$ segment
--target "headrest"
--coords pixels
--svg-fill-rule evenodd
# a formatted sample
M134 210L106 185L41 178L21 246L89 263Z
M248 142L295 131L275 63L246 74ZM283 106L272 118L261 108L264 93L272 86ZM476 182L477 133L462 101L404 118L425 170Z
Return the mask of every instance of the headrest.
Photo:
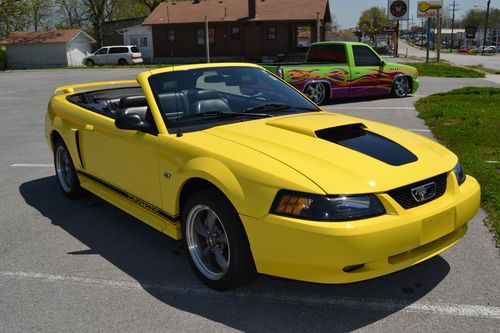
M197 91L194 97L197 100L201 100L218 99L220 98L217 92L218 91L212 90L199 90L201 91Z
M119 104L119 108L123 109L124 108L134 107L147 106L147 101L145 96L128 96L120 99Z

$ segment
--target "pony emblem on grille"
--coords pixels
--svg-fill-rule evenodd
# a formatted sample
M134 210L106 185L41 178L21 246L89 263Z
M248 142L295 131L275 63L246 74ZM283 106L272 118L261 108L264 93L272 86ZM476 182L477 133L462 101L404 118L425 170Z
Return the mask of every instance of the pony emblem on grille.
M414 199L418 202L420 202L428 200L432 198L436 195L436 184L435 182L431 182L411 189L411 192Z

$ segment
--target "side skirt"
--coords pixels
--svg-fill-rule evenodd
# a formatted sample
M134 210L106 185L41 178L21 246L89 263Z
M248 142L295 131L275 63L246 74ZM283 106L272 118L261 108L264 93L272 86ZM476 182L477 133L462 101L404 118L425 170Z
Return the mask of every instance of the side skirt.
M117 207L159 231L176 240L182 239L182 235L178 216L172 216L159 208L118 188L80 170L78 170L78 176L82 187L106 201Z

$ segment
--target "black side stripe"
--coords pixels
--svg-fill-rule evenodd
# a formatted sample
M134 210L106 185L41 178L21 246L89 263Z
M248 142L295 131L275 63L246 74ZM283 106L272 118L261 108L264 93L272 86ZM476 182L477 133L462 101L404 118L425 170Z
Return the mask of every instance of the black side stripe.
M127 199L136 205L141 207L160 217L174 225L178 223L180 219L178 215L174 216L140 198L129 193L96 177L89 174L83 171L79 170L77 172L82 175L96 182L118 194Z

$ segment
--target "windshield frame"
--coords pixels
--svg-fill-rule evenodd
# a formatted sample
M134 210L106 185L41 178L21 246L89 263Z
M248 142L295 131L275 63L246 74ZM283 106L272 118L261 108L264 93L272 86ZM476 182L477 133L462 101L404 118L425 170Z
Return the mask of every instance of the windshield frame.
M184 67L181 69L173 68L169 71L154 73L147 78L153 97L166 129L169 134L175 134L199 131L213 127L238 122L250 121L270 117L310 112L319 112L321 109L276 75L259 66L250 66L245 64L229 66L222 64L219 67L213 65L202 67ZM252 108L239 109L230 112L235 113L234 117L227 117L227 112L219 112L220 117L217 116L217 112L211 114L208 111L206 117L197 116L193 117L189 116L181 117L181 113L177 110L169 113L168 110L164 110L158 89L157 85L161 77L168 77L174 82L173 89L170 93L178 94L184 91L179 86L178 75L182 74L187 75L191 73L203 72L203 73L232 70L236 70L248 71L255 71L264 77L257 77L260 79L264 78L278 82L278 87L298 101L300 101L299 105L291 105L286 108L278 108L275 110L268 110L258 111L258 113L262 113L264 117L257 117L248 110L248 116L243 113L247 110ZM237 98L251 100L255 103L256 99L252 96L234 95ZM217 93L231 97L229 93L215 90ZM173 119L182 119L187 121L182 123ZM175 97L175 107L178 107L177 101L178 97ZM271 101L267 100L262 103L267 104ZM200 75L195 78L198 79L203 76ZM193 90L198 91L204 90L197 90L193 86ZM173 118L171 114L177 114ZM259 91L260 94L266 91ZM169 83L166 79L164 82Z

